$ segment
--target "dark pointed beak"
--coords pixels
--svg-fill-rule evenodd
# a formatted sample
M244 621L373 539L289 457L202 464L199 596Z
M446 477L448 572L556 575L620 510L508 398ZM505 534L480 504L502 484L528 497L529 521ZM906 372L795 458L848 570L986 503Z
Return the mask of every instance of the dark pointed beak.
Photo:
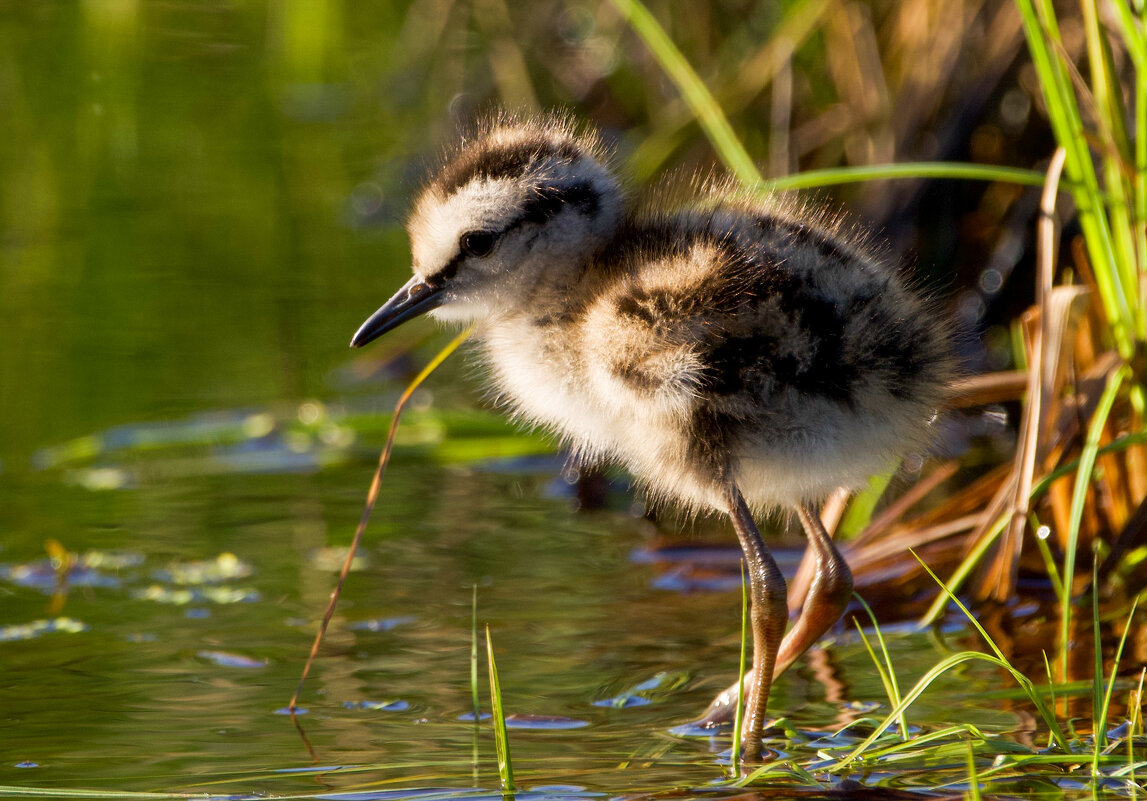
M406 321L438 307L443 301L441 287L433 287L415 276L408 281L398 292L364 322L352 338L350 343L351 347L361 347L372 341Z

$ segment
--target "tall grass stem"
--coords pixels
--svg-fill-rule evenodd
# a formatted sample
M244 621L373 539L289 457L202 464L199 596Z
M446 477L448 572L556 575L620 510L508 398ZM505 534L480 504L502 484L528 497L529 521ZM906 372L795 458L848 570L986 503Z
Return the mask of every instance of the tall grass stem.
M640 0L612 0L613 4L645 43L662 68L680 91L723 163L744 185L753 186L761 184L763 177L733 130L727 118L711 93L654 16Z

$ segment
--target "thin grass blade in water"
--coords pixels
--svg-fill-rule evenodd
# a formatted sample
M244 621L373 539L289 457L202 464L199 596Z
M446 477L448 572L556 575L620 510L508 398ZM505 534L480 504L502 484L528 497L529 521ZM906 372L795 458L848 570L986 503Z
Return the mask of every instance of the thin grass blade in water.
M732 734L731 757L731 772L734 777L738 776L740 772L741 756L741 733L743 724L744 708L744 687L746 648L747 641L749 605L748 599L744 560L741 560L741 613L740 652L738 666L738 684L737 703Z
M1033 704L1048 727L1057 746L1065 751L1069 750L1066 736L1059 723L1041 695L1036 692L1033 683L1021 672L1012 665L1001 650L983 627L967 608L918 555L913 552L923 568L937 583L946 597L957 605L995 654L995 659L982 655L990 661L996 662L1010 672Z
M404 407L419 385L443 363L469 336L474 326L468 326L443 348L410 383L398 400L388 433L387 439L371 482L365 506L334 589L295 691L288 705L288 709L293 717L297 708L298 700L333 614L343 586L352 566L354 557L378 497L383 476L389 461L397 431L399 421Z
M477 583L473 586L471 643L470 658L470 685L474 718L476 725L480 718L480 707L478 681L478 651L477 628Z
M854 593L854 597L861 603L872 623L881 651L884 664L877 660L876 655L858 621L854 620L864 645L868 652L877 670L893 708L898 708L901 703L901 694L894 666L878 623L870 606L858 595ZM898 720L901 738L907 741L908 735L906 719L902 714Z
M516 789L504 710L503 706L497 669L488 624L486 630L486 640L492 711L499 775L503 793L515 793Z
M1088 489L1090 485L1101 436L1114 403L1116 395L1125 378L1130 374L1129 368L1125 365L1110 375L1088 428L1086 440L1080 456L1072 496L1070 522L1067 541L1064 550L1064 564L1062 574L1061 618L1059 636L1061 679L1066 679L1068 667L1068 652L1072 611L1071 598L1077 548L1080 529Z
M971 742L967 742L967 761L969 777L968 779L969 785L968 798L972 801L981 801L982 797L975 762L975 755Z
M1099 778L1099 759L1102 751L1101 734L1105 745L1108 713L1118 673L1119 666L1129 633L1132 629L1139 598L1135 598L1132 603L1125 627L1114 655L1110 677L1105 688L1097 715L1093 725L1095 742L1092 771L1093 778ZM1140 711L1137 705L1129 711L1130 719L1128 729L1128 740L1135 734L1135 720ZM1142 698L1142 673L1141 673L1139 697L1140 703ZM1102 664L1102 652L1097 654L1097 661ZM1096 612L1095 626L1098 631L1098 616Z

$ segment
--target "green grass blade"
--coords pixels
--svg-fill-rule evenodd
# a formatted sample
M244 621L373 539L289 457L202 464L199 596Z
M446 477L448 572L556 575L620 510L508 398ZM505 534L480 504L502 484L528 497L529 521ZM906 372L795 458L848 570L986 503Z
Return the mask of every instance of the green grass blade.
M504 710L498 676L488 624L486 630L486 640L493 721L498 764L498 770L503 793L515 793L516 789Z
M839 772L866 752L889 727L900 716L942 675L952 669L968 662L981 661L1005 670L1012 676L1046 722L1050 722L1050 729L1058 747L1068 752L1068 743L1058 723L1051 714L1042 698L1036 691L1031 681L1004 659L980 652L964 651L944 658L926 673L905 695L901 703L886 716L884 720L877 724L871 734L837 762L825 768L828 772Z
M1081 5L1094 108L1102 146L1098 149L1106 193L1110 200L1105 209L1111 226L1119 288L1129 304L1135 334L1141 339L1146 333L1142 306L1138 301L1136 270L1136 237L1132 229L1132 187L1125 174L1125 167L1133 162L1125 122L1126 116L1121 87L1112 63L1110 39L1106 30L1101 27L1099 9L1095 0L1081 0Z
M1132 603L1123 632L1114 655L1112 667L1093 726L1095 733L1095 745L1093 760L1093 776L1098 776L1100 752L1104 749L1100 745L1100 737L1106 745L1106 737L1107 719L1118 673L1118 669L1128 636L1133 627L1134 619L1138 604L1137 598ZM1096 656L1100 671L1102 671L1102 652ZM1134 733L1134 723L1128 727L1128 740ZM1096 629L1098 630L1098 614L1096 610Z
M1055 686L1053 673L1050 660L1045 649L1040 652L1044 662L1051 707L1054 711L1057 705Z
M480 706L478 680L478 655L477 602L478 586L474 583L472 599L472 621L470 663L470 682L473 712L476 726L480 720Z
M1141 669L1141 673L1139 683L1135 696L1136 701L1133 707L1130 730L1132 734L1142 735L1147 731L1147 727L1144 726L1143 713L1144 688L1145 680L1147 680L1147 666Z
M1133 62L1136 72L1141 74L1147 71L1147 37L1141 29L1141 23L1135 19L1135 12L1126 0L1111 0L1107 6L1115 12L1114 21L1118 27L1119 33L1128 54ZM1143 5L1141 12L1147 11L1147 5ZM1136 131L1143 131L1140 127L1136 126Z
M883 180L936 178L947 179L972 180L1007 183L1029 186L1042 186L1046 176L1041 172L1019 168L977 164L945 162L905 162L903 163L871 165L813 170L792 175L766 180L763 185L766 190L783 191Z
M1142 31L1142 20L1137 20L1127 0L1112 0L1107 4L1115 13L1115 20L1123 43L1134 65L1135 72L1134 95L1134 130L1139 134L1134 137L1134 174L1132 180L1132 195L1134 199L1134 214L1132 223L1135 239L1136 264L1141 272L1147 268L1147 38ZM1143 312L1144 300L1141 296L1138 304L1139 310ZM1147 5L1143 5L1139 13L1147 15ZM1147 336L1142 330L1140 336Z
M745 55L737 70L716 74L713 81L722 82L711 88L716 101L726 113L741 111L755 102L767 85L773 82L782 65L792 61L794 55L822 28L826 14L836 6L835 0L795 0L783 4L783 14L754 53ZM668 157L688 139L687 125L696 119L687 105L681 100L651 114L652 126L635 146L629 164L635 178L641 185L661 172ZM731 37L713 53L716 63L725 62L722 51L736 39Z
M613 4L626 19L635 32L641 37L668 76L676 85L724 164L742 183L752 186L762 183L762 175L729 124L728 120L710 92L655 18L640 0L612 0Z
M954 736L961 735L968 735L985 742L988 738L980 729L973 724L957 724L920 735L907 741L901 741L889 746L871 750L867 755L872 760L884 759L890 756L907 752L924 750L923 747L935 742L941 743L940 747L944 747L944 741ZM930 755L937 751L931 750Z
M1031 530L1035 532L1035 540L1042 559L1049 580L1052 586L1053 593L1057 598L1063 595L1063 585L1056 562L1047 541L1052 530L1047 526L1040 524L1033 513L1031 524Z
M1082 449L1073 489L1062 575L1063 594L1060 599L1061 613L1059 637L1061 679L1067 676L1068 652L1072 611L1071 600L1079 533L1086 497L1099 447L1099 439L1112 408L1117 393L1122 383L1129 373L1129 368L1125 365L1110 375L1088 427L1085 443Z
M880 664L865 634L858 621L854 620L865 647L873 661L893 708L898 707L901 701L901 694L895 668L878 623L870 606L855 592L852 596L857 599L863 607L872 623L874 632L881 650L884 666ZM898 720L902 740L908 740L908 732L906 719L902 714Z
M967 751L967 761L969 790L968 797L973 801L981 801L982 797L980 787L980 781L977 773L974 750L971 742L966 743Z
M1104 206L1082 119L1067 69L1061 59L1062 44L1051 0L1030 0L1017 0L1030 53L1045 98L1048 115L1057 141L1066 151L1065 171L1073 183L1072 192L1104 312L1121 355L1128 359L1134 351L1132 339L1132 313L1127 298L1139 296L1122 283L1109 223L1103 212Z
M751 786L757 781L768 778L774 781L781 777L788 776L798 780L808 786L823 789L823 785L815 777L793 760L778 760L759 767L745 777L731 784L738 787Z
M967 555L948 578L947 585L940 585L950 587L953 593L959 589L983 556L994 543L1003 530L1009 517L1007 512L996 520L977 544ZM950 597L941 592L929 607L921 618L919 623L922 627L932 625L939 619L948 603Z
M852 497L837 529L839 538L846 539L857 534L865 528L871 520L873 512L899 467L899 460L888 469L870 477L865 487Z
M1047 491L1051 485L1058 479L1076 472L1079 468L1081 460L1076 459L1064 464L1060 467L1044 476L1033 484L1031 499L1037 498ZM1097 456L1120 452L1135 445L1147 444L1147 432L1137 432L1119 437L1097 451Z
M1142 718L1142 705L1144 681L1147 676L1147 666L1141 670L1138 688L1134 697L1136 701L1132 707L1127 739L1127 765L1125 769L1130 778L1130 785L1132 789L1132 798L1137 800L1137 793L1138 783L1136 777L1136 763L1134 745L1135 734L1142 735L1143 731Z
M1004 661L983 653L971 651L963 651L946 657L926 672L904 696L902 700L874 729L870 735L837 762L826 768L829 772L839 772L867 751L889 727L892 723L899 719L914 702L943 674L960 665L974 661L984 661L1008 670L1010 666Z
M732 735L731 756L731 770L734 777L739 776L741 761L741 736L744 712L744 684L748 631L749 604L744 559L740 561L741 575L741 617L740 650L738 666L738 681L737 704Z
M1032 682L1025 676L1011 665L1002 651L979 622L953 592L936 575L930 568L915 552L911 551L926 572L930 575L950 601L954 602L991 649L1002 666L1010 672L1038 711L1051 732L1054 740L1059 747L1066 751L1068 747L1066 737L1058 721L1042 696L1037 693Z
M1093 778L1096 774L1098 767L1098 756L1106 746L1106 732L1101 723L1103 668L1103 645L1101 637L1098 590L1098 560L1093 553L1093 564L1091 589L1092 637L1094 663L1092 681L1092 708L1094 757L1093 762Z

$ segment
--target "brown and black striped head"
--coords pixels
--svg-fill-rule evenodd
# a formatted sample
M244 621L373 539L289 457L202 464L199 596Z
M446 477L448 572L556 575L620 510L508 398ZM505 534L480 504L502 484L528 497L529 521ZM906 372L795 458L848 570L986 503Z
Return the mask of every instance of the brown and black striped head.
M578 132L567 120L551 117L520 120L500 119L484 125L473 139L462 144L424 188L408 221L414 276L397 294L365 322L350 342L360 347L408 319L432 310L439 319L468 322L485 318L529 302L534 292L562 285L564 277L582 270L591 255L615 232L623 215L620 187L606 165L605 153L595 135Z

